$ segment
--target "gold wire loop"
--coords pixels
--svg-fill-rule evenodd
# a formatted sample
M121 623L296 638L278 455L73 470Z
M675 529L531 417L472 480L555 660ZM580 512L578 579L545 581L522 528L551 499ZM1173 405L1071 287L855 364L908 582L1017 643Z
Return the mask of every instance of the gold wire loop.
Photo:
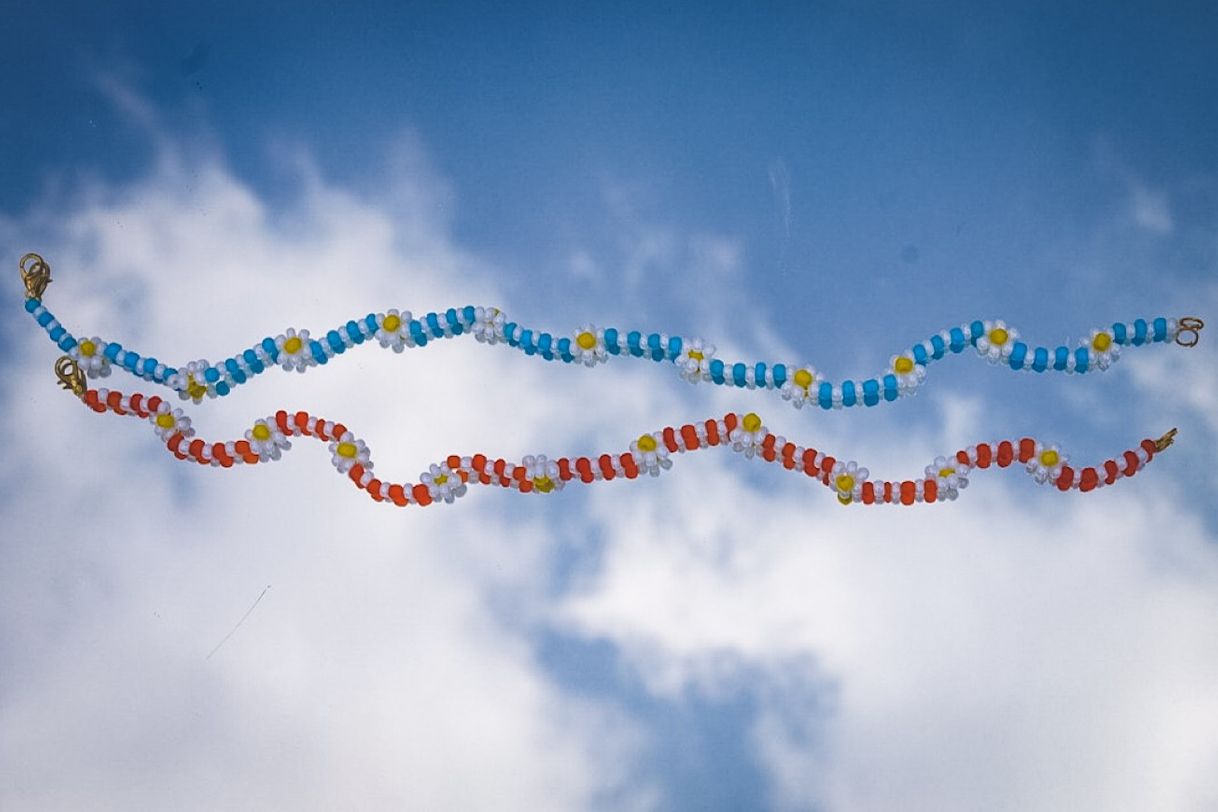
M27 298L40 299L52 280L50 266L39 254L31 252L24 255L19 262L20 273L26 289Z
M1185 347L1194 347L1199 341L1200 331L1205 325L1203 320L1196 317L1187 316L1179 319L1177 323L1178 327L1178 331L1175 340L1178 345ZM1185 338L1185 336L1191 336L1191 338Z
M85 374L75 360L68 356L62 356L55 363L54 370L61 387L73 393L79 398L83 399L86 391L86 385Z
M1161 452L1173 444L1178 428L1173 428L1155 441L1156 450Z

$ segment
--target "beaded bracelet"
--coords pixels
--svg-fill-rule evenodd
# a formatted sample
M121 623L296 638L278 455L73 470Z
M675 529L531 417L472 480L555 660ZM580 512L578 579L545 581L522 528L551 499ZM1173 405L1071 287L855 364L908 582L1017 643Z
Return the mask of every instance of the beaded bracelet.
M408 347L422 347L435 340L470 334L484 344L502 343L541 359L594 366L615 355L672 363L685 380L743 388L776 390L797 408L812 404L825 409L875 405L912 394L923 381L929 364L971 346L982 358L1018 371L1082 373L1106 369L1119 357L1121 348L1173 341L1187 348L1196 345L1204 322L1194 317L1139 319L1094 330L1075 348L1064 345L1052 349L1020 342L1018 331L1001 321L976 321L942 331L890 359L888 370L868 379L830 382L808 364L727 362L715 357L715 346L700 339L586 325L561 338L511 322L498 308L467 306L414 318L409 311L390 310L351 320L315 339L309 331L289 328L215 365L201 359L176 368L98 337L77 340L46 308L41 299L51 279L49 265L37 253L23 256L19 264L26 291L25 309L90 378L106 377L114 367L177 391L180 397L198 403L205 397L221 397L272 366L303 372L370 340L399 353Z
M433 465L412 484L391 483L375 477L369 447L344 425L302 412L281 411L255 422L240 441L208 442L196 437L189 417L160 397L86 388L84 373L71 357L62 357L55 367L61 383L94 411L134 416L147 421L177 459L221 468L279 460L292 445L289 438L305 436L326 442L335 468L376 501L398 506L449 503L466 494L469 484L497 486L527 493L552 493L575 481L587 484L600 480L633 479L644 473L656 476L672 466L671 455L719 446L805 474L835 492L840 504L908 505L955 500L974 469L1005 468L1019 462L1037 483L1054 485L1058 490L1088 492L1134 475L1174 441L1175 428L1157 440L1145 439L1137 446L1098 465L1074 468L1062 448L1030 438L982 443L933 460L920 478L898 481L871 480L868 469L769 433L758 415L729 413L720 418L641 434L624 452L572 457L525 456L519 463L480 454L469 456L452 455Z

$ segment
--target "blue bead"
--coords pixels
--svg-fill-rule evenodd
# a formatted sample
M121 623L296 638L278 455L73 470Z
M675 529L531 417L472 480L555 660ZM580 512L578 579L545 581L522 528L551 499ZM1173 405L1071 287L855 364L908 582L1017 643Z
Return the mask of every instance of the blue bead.
M515 332L518 325L513 322L507 322L504 327L504 334L505 338L510 345L515 346L518 342L515 336Z
M879 382L874 379L869 379L863 382L864 402L865 406L874 406L878 404L879 400Z
M784 364L776 364L772 367L774 384L776 388L780 388L786 383L786 368Z
M264 367L254 351L248 348L243 354L244 359L251 372L255 374L259 374L264 371Z
M471 325L476 321L476 307L469 305L462 309L461 314L467 327Z
M620 354L620 348L618 342L618 330L615 328L607 328L604 332L604 338L607 351L611 354L617 355Z
M1023 368L1025 359L1027 354L1028 347L1025 343L1016 341L1014 345L1012 352L1009 358L1009 364L1012 369L1018 370Z
M525 329L521 331L519 338L519 343L521 347L525 349L528 354L532 354L535 349L533 342L533 331L530 329Z
M244 384L248 378L235 361L231 359L226 362L226 366L231 376L237 384Z
M230 388L227 383L222 381L216 384L215 389L218 396L224 396L230 393Z
M678 336L670 337L668 347L668 359L673 360L680 355L683 345L682 339Z
M58 344L59 348L65 352L70 350L77 345L76 339L70 335L66 335Z
M664 357L660 345L660 338L659 334L654 333L647 336L647 347L649 348L652 359L658 361Z
M850 407L856 405L856 390L855 383L851 380L847 380L842 383L843 406Z
M41 303L39 299L32 298L26 300L24 305L26 312L31 313L38 308Z
M832 409L832 385L827 382L823 382L819 385L818 392L818 401L820 406L824 409Z
M118 352L122 350L121 345L116 342L110 342L103 353L106 358L112 362L116 362Z
M1153 341L1160 342L1167 340L1167 318L1159 317L1153 320Z
M557 343L557 350L562 359L563 360L569 362L573 360L573 356L570 351L571 339L566 337L559 339Z
M354 320L349 320L345 326L345 331L355 345L362 344L365 339L357 324Z
M274 340L270 338L265 338L261 345L264 351L273 362L278 358L278 350Z
M928 356L924 346L921 343L912 347L912 352L915 362L924 366L928 363Z
M1125 323L1114 323L1112 327L1114 340L1116 344L1123 345L1127 343L1127 329Z
M147 376L153 376L158 363L157 359L153 358L145 358L143 365L143 373Z
M1069 349L1064 346L1059 346L1055 351L1054 363L1053 367L1055 370L1062 371L1066 369L1066 365L1069 354Z
M1137 319L1134 323L1135 330L1132 343L1136 346L1142 345L1146 341L1148 330L1148 325L1144 319Z
M218 369L214 367L210 367L204 371L204 379L209 383L216 383L220 378L220 374Z
M733 382L739 387L746 387L746 364L737 362L732 367Z
M370 336L375 336L375 334L379 328L377 322L376 314L369 314L364 318L364 322Z
M965 348L966 340L963 331L960 327L956 327L949 330L950 342L950 348L952 352L959 353Z
M1086 347L1078 347L1075 352L1075 371L1081 373L1087 372L1089 366L1089 354Z
M426 314L425 321L428 327L434 336L438 338L443 336L444 332L439 322L438 315L433 312Z
M313 357L318 363L323 365L327 363L329 359L328 355L326 354L323 346L317 340L310 340L309 347Z
M971 334L970 338L972 342L974 342L983 335L985 331L983 322L979 320L975 320L970 325L970 330Z
M1039 347L1035 349L1032 369L1038 373L1043 372L1048 368L1049 352L1047 348Z
M724 362L719 359L713 359L709 365L711 380L717 384L722 384L725 382L724 377Z
M428 338L422 327L421 323L413 319L410 324L410 328L411 336L415 343L420 347L425 346L428 342Z
M627 335L629 349L632 355L637 356L641 356L643 352L641 346L641 333L638 331L632 331Z
M897 399L899 394L898 382L893 374L888 374L883 377L884 398L888 401L893 401Z
M132 351L128 351L124 359L124 366L131 370L134 370L139 362L140 358L139 354Z
M451 327L457 330L461 327L457 312L454 308L450 308L445 311L445 318L449 325Z
M58 342L61 337L66 333L66 329L61 325L60 325L48 332L49 338L53 341Z
M37 322L40 326L44 327L54 319L53 315L48 311L45 311L37 317Z
M936 360L941 359L945 353L945 343L941 335L935 334L930 340L933 352L931 357Z
M547 333L542 333L538 338L538 348L543 355L550 353L552 342L552 336Z
M765 386L765 379L766 365L762 362L756 362L754 369L754 380L757 386Z

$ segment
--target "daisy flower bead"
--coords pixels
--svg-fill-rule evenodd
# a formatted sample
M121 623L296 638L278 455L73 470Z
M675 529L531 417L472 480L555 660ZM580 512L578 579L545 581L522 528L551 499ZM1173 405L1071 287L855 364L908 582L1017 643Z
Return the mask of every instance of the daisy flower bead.
M901 394L911 394L924 379L926 374L925 367L916 362L911 352L895 355L890 360L889 370L895 377Z
M1102 371L1106 369L1119 357L1120 351L1111 332L1107 330L1096 329L1092 331L1089 337L1081 344L1089 350L1092 364Z
M110 374L110 362L104 355L107 345L103 340L97 337L83 339L71 350L70 355L76 362L80 369L86 373L90 378L105 377Z
M939 499L956 500L959 491L967 487L970 466L959 463L957 460L939 456L925 470L925 478L935 480L938 488Z
M1001 320L984 322L984 333L976 339L975 345L978 353L992 363L999 363L1009 358L1019 334L1017 330L1008 326Z
M754 413L748 413L743 418L738 426L731 432L729 437L733 450L741 452L747 457L751 457L758 452L766 434L766 430L759 416Z
M377 329L375 333L375 337L382 347L390 348L397 353L403 352L403 348L412 344L409 334L409 327L412 317L409 311L400 312L395 309L391 309L386 313L376 315Z
M830 477L831 483L837 494L839 502L844 505L861 500L863 484L867 481L869 474L868 469L858 466L857 462L851 461L844 463L838 461L833 467Z
M682 378L692 383L709 378L710 364L714 357L715 347L699 338L693 338L684 343L679 354L674 360Z
M532 482L534 492L549 493L561 489L565 484L561 478L557 462L549 460L545 455L531 456L523 457L522 464L526 471L527 478Z
M796 408L802 408L806 402L815 398L818 379L815 369L810 366L787 365L794 370L783 384L780 391L784 400L791 401Z
M450 505L456 498L465 494L467 487L447 464L432 464L427 472L420 475L420 481L427 486L430 494L434 501L442 500Z
M1063 466L1068 462L1068 458L1056 444L1043 444L1037 441L1033 457L1027 464L1028 471L1038 483L1044 483L1048 481L1054 481L1060 476Z
M477 307L475 311L475 318L472 331L476 339L480 342L490 344L496 344L503 340L506 317L497 307Z
M302 330L298 332L293 328L289 328L274 340L279 353L278 361L284 370L290 371L294 369L303 373L309 366L315 363L309 351L310 334L308 330Z
M191 437L194 433L191 424L190 418L186 416L181 409L172 409L163 400L155 413L148 417L160 439L167 441L174 435L179 433L186 437Z
M351 432L347 431L336 440L330 443L328 447L332 455L332 461L339 472L345 474L357 463L368 469L372 468L369 451L364 441L356 439Z
M599 330L594 326L588 325L580 328L574 332L571 347L571 351L575 361L590 367L606 361L608 353L605 344L603 330Z
M645 471L652 476L658 476L661 471L671 468L672 462L668 457L668 451L662 441L662 436L660 432L649 434L644 434L630 444L630 451L639 469Z
M252 428L246 431L244 435L254 453L263 461L280 459L282 450L291 449L291 443L279 429L274 418L258 419Z
M214 387L207 382L207 372L211 367L207 360L197 360L189 363L168 379L168 384L178 392L182 400L189 399L198 404L206 396L215 396Z

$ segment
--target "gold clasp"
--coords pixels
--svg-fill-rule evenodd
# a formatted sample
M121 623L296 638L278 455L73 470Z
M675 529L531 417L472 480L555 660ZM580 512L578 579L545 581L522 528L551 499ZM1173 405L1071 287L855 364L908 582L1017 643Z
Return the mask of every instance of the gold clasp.
M1178 327L1178 331L1175 340L1178 345L1185 347L1194 347L1199 341L1199 331L1205 327L1204 321L1196 317L1187 316L1179 319L1177 323ZM1191 336L1191 340L1181 340L1186 335Z
M75 360L68 356L62 356L55 363L54 370L62 388L73 393L79 398L83 399L86 392L86 382L84 373Z
M1155 441L1156 451L1161 452L1173 444L1175 436L1177 433L1177 428L1173 428Z
M51 281L51 270L49 265L39 254L31 252L24 255L19 262L20 273L26 289L27 298L40 299Z

